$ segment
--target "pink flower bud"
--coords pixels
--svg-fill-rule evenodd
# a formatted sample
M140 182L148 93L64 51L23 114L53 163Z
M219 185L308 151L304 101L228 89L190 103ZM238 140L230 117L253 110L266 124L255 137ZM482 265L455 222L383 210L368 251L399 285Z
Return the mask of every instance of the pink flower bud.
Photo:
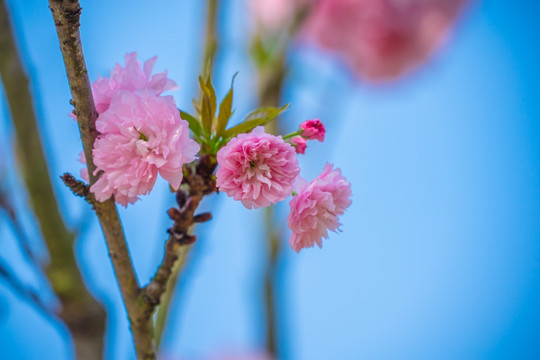
M296 136L290 139L291 144L295 147L296 153L301 154L305 154L306 148L307 148L306 141L302 136Z
M305 138L309 140L313 140L315 139L321 142L324 141L326 131L324 126L319 119L314 119L312 120L308 120L303 122L300 127L303 131L301 135Z

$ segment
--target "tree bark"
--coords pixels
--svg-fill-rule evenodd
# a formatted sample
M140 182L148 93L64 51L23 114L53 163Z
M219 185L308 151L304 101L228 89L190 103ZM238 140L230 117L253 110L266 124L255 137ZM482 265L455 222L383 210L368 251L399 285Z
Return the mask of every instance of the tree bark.
M79 32L81 8L77 0L50 0L49 4L56 27L68 79L72 95L72 100L77 118L91 185L97 180L92 154L94 142L98 134L95 124L98 115L94 103ZM141 291L135 274L114 200L112 198L104 202L96 202L92 204L97 215L108 247L109 253L127 312L138 359L155 359L155 352L153 338L153 325L151 321L142 317L145 303L141 302L139 296Z

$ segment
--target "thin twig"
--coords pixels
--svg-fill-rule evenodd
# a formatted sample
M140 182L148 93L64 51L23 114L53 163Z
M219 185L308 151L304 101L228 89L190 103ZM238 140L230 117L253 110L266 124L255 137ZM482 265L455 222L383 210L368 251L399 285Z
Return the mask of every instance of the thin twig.
M4 212L11 226L14 234L22 253L30 264L37 269L43 270L43 265L34 253L35 252L31 249L30 242L27 237L20 222L20 219L16 215L15 209L9 196L6 190L1 187L0 183L0 207Z
M89 186L85 183L81 181L76 179L69 173L65 173L64 175L60 177L66 186L72 191L74 195L84 198L90 205L94 206L97 202L93 193L89 191Z
M167 287L174 266L179 257L179 251L180 247L193 244L196 237L188 232L193 224L210 220L212 216L208 213L195 215L195 212L204 196L212 193L216 191L215 181L212 174L216 166L216 162L214 156L204 156L198 162L194 173L190 173L191 169L189 165L184 166L186 176L184 176L183 183L187 190L180 189L177 193L177 201L179 208L173 208L169 209L168 213L174 224L168 231L170 235L166 243L164 258L150 282L143 290L143 297L146 302L153 306L148 310L154 311Z
M44 303L36 292L21 282L16 276L2 260L0 260L0 275L11 288L13 289L14 293L18 295L32 305L38 310L46 317L57 322L58 320L53 310Z

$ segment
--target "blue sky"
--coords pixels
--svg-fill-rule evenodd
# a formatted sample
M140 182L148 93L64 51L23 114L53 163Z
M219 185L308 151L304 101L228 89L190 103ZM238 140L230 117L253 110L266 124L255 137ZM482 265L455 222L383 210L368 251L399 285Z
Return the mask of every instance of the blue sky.
M373 87L352 78L340 64L310 48L294 50L284 100L293 104L286 118L294 127L305 118L320 117L328 126L328 141L312 145L301 161L303 177L314 178L327 161L337 164L353 185L353 204L342 220L342 234L332 234L321 249L310 249L297 254L287 248L281 280L283 359L537 359L540 355L540 309L540 166L539 114L540 53L534 48L540 28L536 15L540 7L533 0L514 3L494 0L475 3L464 16L448 44L423 68L392 86ZM253 349L263 345L260 312L260 284L264 243L260 228L262 211L249 211L222 195L204 205L216 208L214 221L204 225L175 303L164 346L169 355L197 358L225 349ZM82 39L91 79L104 75L127 52L137 50L141 60L158 54L157 70L167 69L181 87L174 95L180 107L189 108L195 90L200 60L203 11L200 1L116 2L83 2ZM9 1L25 64L30 74L51 173L79 172L78 155L81 148L75 123L68 117L70 95L52 19L45 1ZM72 355L64 328L51 325L30 307L16 299L0 281L0 348L7 358L70 359ZM249 30L244 1L223 1L220 29L222 37L215 74L218 93L223 97L234 72L240 71L235 84L236 114L244 114L256 105L254 71L246 52ZM94 218L76 244L78 257L92 291L110 308L107 359L129 359L133 357L123 309L99 228ZM144 283L153 273L161 256L168 220L164 211L173 202L164 182L159 182L152 194L128 209L120 209L139 279ZM0 220L0 256L49 299L45 286L29 270L16 250L9 228ZM55 187L67 221L75 228L88 213L86 206L57 181ZM4 97L0 89L0 148L7 164L12 164L11 127ZM16 173L8 175L22 209L25 195L18 187ZM44 249L26 212L27 231L37 247Z

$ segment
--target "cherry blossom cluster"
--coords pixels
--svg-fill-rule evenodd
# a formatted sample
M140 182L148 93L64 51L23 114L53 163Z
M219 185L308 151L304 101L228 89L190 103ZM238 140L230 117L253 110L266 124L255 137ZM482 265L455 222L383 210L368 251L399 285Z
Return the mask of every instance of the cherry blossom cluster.
M151 191L159 175L167 181L175 191L182 185L183 169L198 158L196 154L213 157L217 163L215 178L218 189L250 209L270 206L291 197L288 224L292 232L289 245L298 253L303 247L322 246L322 238L328 238L328 230L336 231L340 225L339 218L351 203L351 187L339 170L328 163L321 174L309 183L301 177L297 155L305 153L307 140L324 141L326 129L319 119L303 121L296 132L283 136L266 133L263 125L274 119L286 108L261 108L251 113L237 126L226 128L232 113L233 85L219 106L219 113L214 89L210 80L200 78L201 100L195 103L197 115L179 111L172 97L161 95L164 91L174 89L176 85L165 72L152 75L155 57L141 64L134 53L126 55L126 66L116 65L109 77L97 79L92 85L98 116L95 127L99 133L92 152L97 181L89 188L99 202L113 197L119 203L125 206L138 200L140 195L146 195Z
M182 179L182 166L194 160L200 147L189 135L188 123L181 118L174 100L172 96L161 96L162 92L176 88L176 83L167 78L167 72L152 75L152 70L158 57L151 58L142 65L137 59L136 52L125 55L126 67L117 64L108 78L99 78L92 85L94 99L99 116L96 122L96 128L100 134L94 144L93 157L96 168L95 175L102 174L91 189L98 201L104 201L114 195L116 201L125 206L138 200L139 196L147 194L152 190L159 174L170 183L172 188L178 189Z
M305 153L305 139L324 141L325 129L322 123L317 119L303 122L297 132L287 135L294 147L290 145L280 136L276 136L266 133L263 127L257 127L248 134L240 134L218 151L217 158L219 166L216 176L219 189L234 199L241 201L248 209L269 206L294 195L289 203L290 211L287 221L292 234L288 242L297 253L303 248L311 247L316 244L322 248L322 238L328 238L328 230L336 231L340 225L339 218L351 203L351 187L338 169L333 169L332 165L326 164L322 173L308 184L299 174L300 170L295 153Z

